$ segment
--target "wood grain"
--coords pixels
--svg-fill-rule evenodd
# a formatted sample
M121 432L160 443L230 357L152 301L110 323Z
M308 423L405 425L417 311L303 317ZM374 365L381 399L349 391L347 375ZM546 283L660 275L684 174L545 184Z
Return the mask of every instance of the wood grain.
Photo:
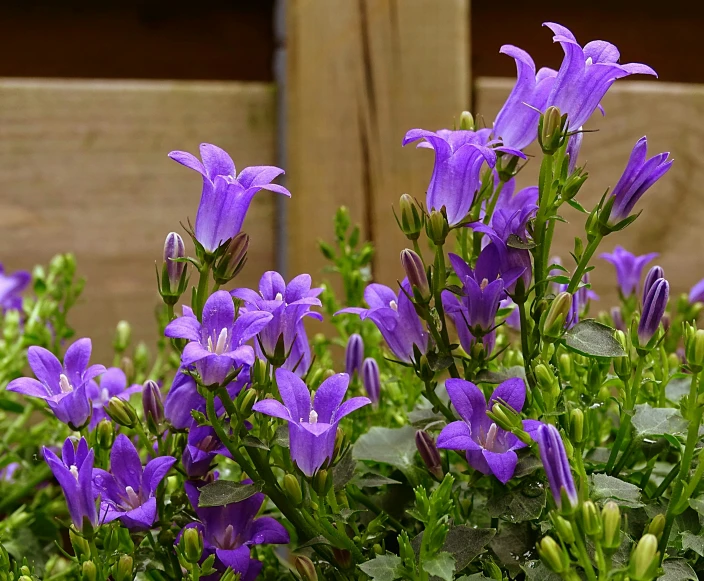
M590 176L577 199L590 210L608 187L613 187L622 173L635 142L644 135L648 136L649 156L670 150L675 161L671 171L645 194L635 209L643 212L639 219L624 231L610 235L603 244L604 251L609 251L618 244L635 253L660 252L657 262L662 265L675 293L687 292L691 285L704 277L704 256L701 233L704 222L704 168L700 154L704 149L704 86L655 82L625 81L614 85L603 101L607 116L602 117L597 113L585 127L599 131L585 135L579 164L586 163ZM513 86L513 79L479 78L475 86L476 109L489 125ZM583 233L584 217L569 207L563 215L571 224L558 224L555 239L556 253L568 260L574 237ZM613 266L595 258L594 284L602 299L601 305L604 309L616 300ZM532 161L518 177L522 185L535 184L539 163L537 159Z
M26 81L0 80L0 260L10 268L30 268L36 263L46 263L54 253L70 251L77 255L80 273L89 278L85 294L72 319L80 335L93 337L99 356L107 357L115 323L124 318L132 323L137 339L156 338L153 311L159 301L155 285L154 260L160 260L165 235L171 230L182 231L178 222L194 218L200 195L201 177L166 158L169 150L182 149L197 153L199 142L214 142L229 151L238 167L274 163L274 90L268 85L239 83L88 81ZM263 271L273 267L273 194L261 192L255 199L244 227L252 237L249 263L238 283L255 284Z
M397 255L405 243L396 226L391 209L404 191L423 199L432 167L432 154L400 146L406 130L419 127L433 130L450 126L469 105L469 0L293 0L287 5L288 105L288 183L295 199L289 207L289 274L305 271L317 272L324 263L316 248L316 240L332 238L332 215L341 204L349 207L353 220L364 225L364 234L376 243L374 278L391 285L402 276Z

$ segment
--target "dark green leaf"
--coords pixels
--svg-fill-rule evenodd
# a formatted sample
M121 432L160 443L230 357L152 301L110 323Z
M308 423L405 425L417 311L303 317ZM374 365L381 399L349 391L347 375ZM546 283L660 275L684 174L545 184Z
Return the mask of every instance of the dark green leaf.
M698 581L697 575L690 565L683 559L669 559L664 561L662 566L665 573L658 578L658 581Z
M371 488L394 484L401 484L401 482L382 475L370 474L365 475L354 479L352 482L361 488Z
M538 518L546 505L546 490L542 484L527 482L526 484L510 490L505 488L499 489L498 493L491 497L487 503L487 510L490 517L501 518L514 522L522 522Z
M521 570L521 565L526 561L533 560L537 558L535 551L535 544L538 539L537 532L533 530L529 523L511 524L508 523L501 527L499 532L490 543L490 547L507 570L515 577Z
M442 549L452 555L455 559L456 571L461 571L466 567L483 551L485 546L491 541L496 532L494 529L480 529L462 525L458 525L449 530L444 544Z
M253 436L247 436L242 440L242 444L247 447L256 448L269 451L271 449L263 442L259 439Z
M7 411L16 414L21 414L24 410L24 406L17 402L4 398L0 397L0 410Z
M428 560L422 562L423 569L431 575L439 578L445 581L453 581L455 569L455 559L449 552L441 552L435 558Z
M653 436L657 436L666 434L677 435L684 435L687 431L688 423L682 416L678 409L670 408L654 408L647 404L640 404L635 406L635 413L632 419L632 423L638 437Z
M573 198L565 201L572 207L582 213L587 214L589 213L582 205Z
M526 379L524 366L518 365L496 371L483 370L478 373L476 377L477 382L493 384L498 384L510 378L520 378L524 380Z
M402 560L397 556L390 553L385 555L379 555L375 558L360 565L360 569L375 581L393 581L401 577L401 568Z
M547 280L556 284L565 285L569 284L571 280L571 278L567 276L563 275L556 275L552 276L550 276Z
M344 457L333 468L333 484L335 491L339 491L353 478L357 462L352 458L352 454L346 453Z
M508 238L506 243L508 247L519 249L530 249L535 247L537 245L532 241L523 241L520 237L515 234L510 234Z
M272 440L271 444L280 446L285 448L289 448L289 433L288 426L283 425L278 427Z
M357 460L365 460L388 464L400 468L406 468L413 465L416 451L415 438L415 429L409 426L396 429L373 427L367 433L362 435L355 444L352 451L352 457Z
M627 356L619 342L613 336L614 330L607 326L592 319L586 319L578 323L566 332L564 337L567 348L580 354L591 357L604 359Z
M215 507L243 501L261 491L263 483L258 482L247 484L223 480L218 480L202 487L199 499L199 507Z
M311 547L317 545L330 545L330 542L323 536L317 536L298 546L299 550L304 548Z
M640 496L641 492L638 486L632 484L611 476L604 474L593 474L591 477L591 498L596 501L600 501L605 502L611 500L622 506L636 508L644 506Z
M525 562L521 567L525 573L526 581L559 581L563 578L560 575L553 572L539 560Z
M684 550L692 550L700 556L704 557L704 536L696 535L690 532L686 531L681 534L682 548Z
M417 408L409 413L408 416L410 422L416 429L427 429L428 426L440 422L446 422L445 417L441 414L433 412L432 407L425 407L421 408Z

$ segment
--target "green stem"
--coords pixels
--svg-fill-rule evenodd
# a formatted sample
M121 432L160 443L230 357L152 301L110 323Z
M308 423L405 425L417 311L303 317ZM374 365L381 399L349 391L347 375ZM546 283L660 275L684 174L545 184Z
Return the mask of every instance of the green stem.
M531 359L530 349L528 335L529 331L528 326L528 320L526 314L525 301L519 301L518 305L520 321L521 348L523 356L525 373L528 380L532 387L535 387L535 382L531 380L532 376Z
M583 538L583 529L579 525L576 518L573 515L570 520L574 530L575 546L577 550L579 561L584 571L588 581L597 581L592 562L587 551Z
M432 382L424 381L425 388L424 395L435 409L436 407L451 423L457 419L448 407L440 399L436 393Z
M587 247L582 255L568 286L567 292L571 293L575 292L582 279L583 274L587 267L591 258L603 239L603 235L598 234L588 243Z
M201 318L204 305L208 295L208 289L210 270L210 263L205 262L201 267L199 271L199 280L196 293L196 303L193 307L194 312L199 321Z
M440 334L442 345L438 345L442 352L446 353L452 357L452 354L449 348L450 344L448 329L443 307L441 294L445 286L446 278L446 268L443 247L443 245L436 245L436 258L435 262L436 280L434 291L435 306L441 323ZM449 370L450 374L454 378L459 378L460 376L453 357Z
M397 531L400 532L404 530L403 525L396 519L386 513L381 509L369 498L358 489L352 485L348 485L346 490L347 494L350 498L366 507L377 515L385 514L387 522Z
M0 501L0 513L5 512L6 508L11 506L16 502L20 501L34 491L38 485L45 481L51 476L51 472L48 466L44 465L37 469L32 477L21 488L16 489L5 497Z

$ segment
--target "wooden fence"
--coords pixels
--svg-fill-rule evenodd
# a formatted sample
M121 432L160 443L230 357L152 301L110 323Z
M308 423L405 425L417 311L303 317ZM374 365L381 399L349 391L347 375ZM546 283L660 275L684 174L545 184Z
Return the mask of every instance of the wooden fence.
M289 276L305 271L317 274L322 264L315 241L331 236L331 216L344 203L378 248L373 273L381 282L392 283L401 276L397 255L404 241L397 231L390 208L404 191L422 198L432 167L432 153L400 146L405 131L416 126L431 129L452 126L462 109L472 108L489 125L511 87L513 80L480 78L470 87L469 0L361 0L357 2L321 0L291 0L287 5L284 45L286 57L285 118L276 120L276 88L267 84L183 82L0 80L0 191L2 195L0 258L9 268L28 268L60 251L74 251L88 283L84 301L76 310L74 321L80 333L92 336L105 354L116 321L129 317L139 338L153 337L153 310L157 303L153 262L159 259L164 236L196 212L200 191L200 177L166 158L171 149L197 150L199 142L213 142L230 151L238 167L277 163L277 136L285 134L287 183L293 194L284 204L287 236L284 242L275 246L278 227L275 194L259 193L244 226L252 238L250 261L238 284L255 286L261 273L287 258ZM675 290L682 291L704 275L704 258L699 240L704 165L697 155L704 147L704 86L622 81L605 98L606 118L592 123L600 132L587 135L582 155L594 177L586 185L582 202L588 206L618 179L636 139L647 133L652 152L671 149L677 161L672 172L642 200L643 215L629 231L613 236L607 247L617 243L639 252L658 250ZM558 229L557 242L565 259L584 218L571 213L565 216L574 223ZM610 265L597 268L597 286L607 301L613 298ZM533 162L520 176L527 184L538 169Z

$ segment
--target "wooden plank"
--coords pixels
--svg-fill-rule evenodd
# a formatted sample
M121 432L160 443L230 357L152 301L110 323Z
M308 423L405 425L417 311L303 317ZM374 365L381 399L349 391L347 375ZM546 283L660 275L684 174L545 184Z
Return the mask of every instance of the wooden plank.
M289 262L291 275L304 270L317 272L324 262L316 250L315 240L332 238L332 216L340 205L349 206L353 220L364 224L364 234L377 244L374 278L391 285L402 276L397 255L406 242L396 227L391 209L405 191L422 199L432 170L432 155L400 146L406 130L416 127L434 129L451 126L469 102L469 0L357 0L293 0L287 4L288 104L288 183L293 195L289 209Z
M72 319L80 335L92 336L101 356L107 356L115 323L124 318L132 322L137 338L156 338L153 310L158 303L153 262L160 259L165 236L170 230L180 231L179 222L194 218L200 195L201 177L166 158L169 150L180 149L196 152L200 142L214 142L229 151L238 167L275 163L274 123L275 95L271 85L234 83L109 81L24 81L0 80L0 227L0 260L13 270L47 262L54 253L70 251L77 255L80 273L88 277L85 294ZM256 196L244 228L252 236L250 259L240 282L255 285L262 272L274 265L273 230L274 194L263 192Z
M587 209L591 209L608 187L613 187L623 171L635 141L647 134L650 156L663 151L671 151L675 162L669 173L642 197L635 210L644 210L639 219L624 231L610 235L604 242L604 251L609 251L618 244L635 253L660 252L658 263L662 265L675 293L687 292L691 285L704 277L704 256L700 232L704 221L703 199L704 167L698 157L704 146L704 85L671 84L658 82L623 81L615 84L603 101L607 116L595 115L586 127L599 132L586 134L579 163L586 162L590 175L578 199ZM475 86L476 109L489 126L513 86L513 79L479 78ZM555 246L562 258L569 258L574 236L583 233L584 217L568 207L563 216L570 221L569 225L557 224ZM597 258L593 279L605 308L616 300L613 266ZM536 180L539 163L535 159L519 176L521 185L529 185Z

